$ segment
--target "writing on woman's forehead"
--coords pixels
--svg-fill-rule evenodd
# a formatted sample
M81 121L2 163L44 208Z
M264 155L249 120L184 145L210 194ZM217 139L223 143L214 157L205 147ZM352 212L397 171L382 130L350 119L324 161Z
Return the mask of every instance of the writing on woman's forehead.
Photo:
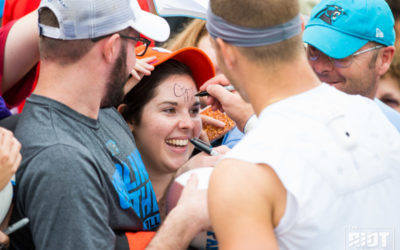
M194 88L188 88L178 83L175 83L173 89L174 93L176 97L182 97L184 98L184 102L189 102L194 100L196 91Z

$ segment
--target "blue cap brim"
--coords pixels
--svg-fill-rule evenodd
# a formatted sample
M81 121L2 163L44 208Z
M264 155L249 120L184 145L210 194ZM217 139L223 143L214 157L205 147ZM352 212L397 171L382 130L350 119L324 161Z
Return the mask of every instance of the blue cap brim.
M353 54L368 42L367 40L358 38L335 30L327 27L321 26L312 25L307 27L304 31L303 36L303 41L313 46L322 52L330 57L339 59L347 57Z

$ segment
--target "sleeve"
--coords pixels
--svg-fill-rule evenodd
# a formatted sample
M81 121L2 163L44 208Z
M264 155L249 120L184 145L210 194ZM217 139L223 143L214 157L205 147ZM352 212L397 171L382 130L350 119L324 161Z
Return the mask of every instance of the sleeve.
M225 145L231 149L244 137L244 135L236 126L224 136L222 143L222 145Z
M129 232L125 233L125 236L128 242L129 248L129 250L144 250L149 243L150 243L154 236L155 236L156 232L152 231L143 231L139 232Z
M114 249L116 237L109 225L109 214L105 192L98 172L88 154L70 146L56 145L42 151L31 160L18 184L22 190L22 200L19 206L30 220L29 228L32 234L32 239L37 250L54 249L62 250L83 249Z
M18 106L23 100L29 96L33 88L33 86L37 78L37 70L38 68L37 65L31 69L21 80L5 93L0 93L6 102L8 107ZM7 38L10 30L16 21L16 20L8 23L4 26L0 28L0 58L1 56L0 65L0 82L1 84L4 72L4 52Z

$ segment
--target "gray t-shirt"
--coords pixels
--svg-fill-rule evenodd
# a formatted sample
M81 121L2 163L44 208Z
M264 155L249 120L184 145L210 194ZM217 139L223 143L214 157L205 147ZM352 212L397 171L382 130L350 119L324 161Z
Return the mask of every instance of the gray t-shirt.
M30 219L29 225L11 236L11 249L128 249L128 244L124 233L156 229L160 223L159 211L154 192L148 175L135 144L132 134L122 118L114 108L102 109L97 120L89 118L56 101L33 94L28 100L19 120L15 135L21 141L23 161L17 175L16 199L12 221L25 217Z

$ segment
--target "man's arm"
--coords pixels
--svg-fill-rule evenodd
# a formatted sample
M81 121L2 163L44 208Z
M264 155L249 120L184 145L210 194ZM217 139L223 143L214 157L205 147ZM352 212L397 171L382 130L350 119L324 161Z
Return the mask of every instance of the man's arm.
M236 160L229 159L225 159L218 164L211 177L208 190L208 200L210 216L213 228L217 237L220 249L278 249L277 241L275 237L274 230L284 213L286 201L286 192L281 182L273 170L269 167L265 165L258 165Z
M201 231L209 229L210 226L207 208L207 190L197 190L198 181L197 177L194 173L187 183L176 206L168 215L155 236L147 247L147 250L151 249L158 250L156 249L171 250L183 250L187 248L195 236Z
M109 225L109 213L105 191L97 172L94 168L93 163L87 155L79 150L66 145L57 145L43 150L31 160L28 166L21 172L17 172L17 200L15 209L21 217L27 217L31 220L28 226L36 249L44 250L49 249L115 249L115 235ZM25 233L28 228L24 228L11 235L11 244L19 245L19 249L25 249L20 244L26 244ZM21 218L13 218L17 220Z
M12 132L0 127L0 191L9 183L12 177L17 170L21 161L21 155L20 153L21 145L17 139L14 136Z
M3 76L1 86L1 93L5 93L21 80L39 61L39 51L38 16L36 10L31 13L23 17L17 21L10 30L7 38L4 50L4 59Z

